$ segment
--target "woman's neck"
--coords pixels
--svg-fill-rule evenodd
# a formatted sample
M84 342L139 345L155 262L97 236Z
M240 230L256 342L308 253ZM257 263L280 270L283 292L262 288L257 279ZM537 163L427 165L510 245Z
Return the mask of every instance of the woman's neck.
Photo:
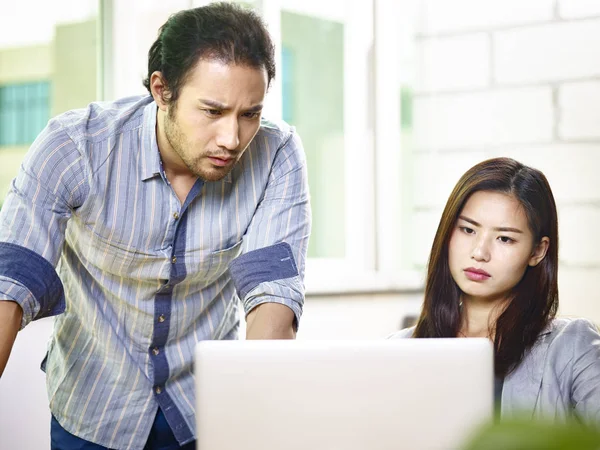
M466 337L486 337L494 340L495 325L496 321L503 309L502 305L504 301L486 301L463 298L462 303L463 311L461 328L459 332L459 336Z

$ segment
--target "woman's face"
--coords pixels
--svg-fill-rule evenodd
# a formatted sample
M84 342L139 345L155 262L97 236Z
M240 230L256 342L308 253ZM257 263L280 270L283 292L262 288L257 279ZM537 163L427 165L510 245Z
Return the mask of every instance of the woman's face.
M523 276L528 266L535 266L544 258L548 247L549 240L546 236L538 243L534 243L534 238L528 224L526 213L520 202L510 195L493 191L479 191L470 196L458 217L449 242L449 264L452 277L463 293L462 300L492 302L505 300Z

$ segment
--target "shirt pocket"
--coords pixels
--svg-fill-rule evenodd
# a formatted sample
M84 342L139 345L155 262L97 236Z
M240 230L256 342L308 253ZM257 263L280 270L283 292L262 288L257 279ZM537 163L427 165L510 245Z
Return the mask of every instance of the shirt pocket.
M126 278L132 278L134 275L136 262L140 260L141 256L132 246L124 244L113 239L107 239L99 235L86 227L79 227L76 229L71 229L72 232L67 234L67 241L79 259L86 267L91 274L97 271L114 276Z
M195 277L199 277L201 282L205 285L212 284L228 272L229 263L239 256L241 254L243 241L242 240L227 248L208 253L200 262L195 274L189 274Z

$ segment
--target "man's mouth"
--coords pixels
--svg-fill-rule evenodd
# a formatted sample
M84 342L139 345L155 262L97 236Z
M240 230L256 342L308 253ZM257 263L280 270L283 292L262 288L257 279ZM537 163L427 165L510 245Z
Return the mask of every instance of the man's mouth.
M231 157L224 157L208 156L209 161L214 165L220 167L224 167L228 165L235 160Z

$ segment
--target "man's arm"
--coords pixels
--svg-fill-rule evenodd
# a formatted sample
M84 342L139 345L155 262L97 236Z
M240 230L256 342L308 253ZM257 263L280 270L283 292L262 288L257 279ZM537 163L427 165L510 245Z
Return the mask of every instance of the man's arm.
M4 370L14 342L21 323L22 315L22 309L16 302L10 301L0 301L0 378L2 375Z
M304 304L304 270L311 225L311 217L305 155L299 138L292 130L283 141L275 141L272 135L267 135L266 149L260 147L254 148L254 166L270 167L266 189L244 237L244 253L229 264L229 270L246 313L247 339L294 339ZM278 148L273 163L264 160L274 146Z
M58 263L64 242L67 223L73 211L82 204L87 194L86 169L80 152L57 120L51 120L33 144L24 159L0 211L0 372L4 369L18 330L34 320L58 314L64 311L65 305L63 287L55 268Z
M247 326L246 331L246 339L294 339L296 335L294 324L295 316L293 310L284 305L275 303L264 303L255 307L246 317Z

